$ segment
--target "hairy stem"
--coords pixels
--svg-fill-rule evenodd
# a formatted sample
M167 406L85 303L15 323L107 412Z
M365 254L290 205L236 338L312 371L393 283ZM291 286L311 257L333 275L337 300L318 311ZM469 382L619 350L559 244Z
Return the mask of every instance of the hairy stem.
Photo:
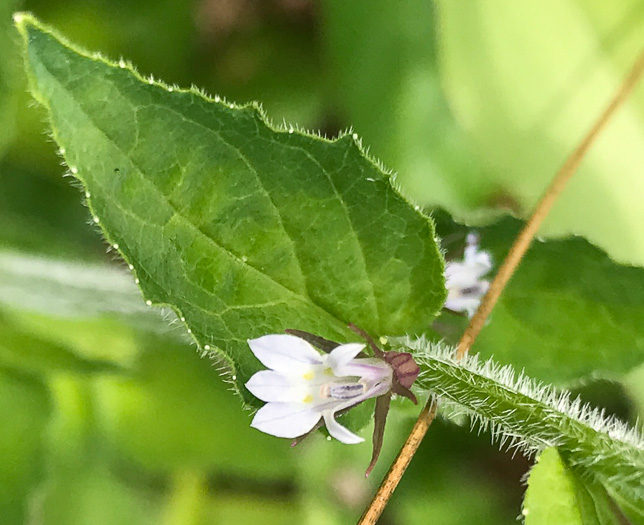
M480 363L477 356L456 359L451 348L436 348L422 340L407 341L407 346L415 349L414 356L422 370L416 385L461 407L485 428L490 427L493 438L501 444L530 454L551 446L556 447L568 465L581 476L603 484L627 501L634 503L644 497L644 443L638 433L614 418L605 418L602 412L582 403L579 399L571 400L569 393L539 383L521 374L517 376L511 366L501 367L490 360Z

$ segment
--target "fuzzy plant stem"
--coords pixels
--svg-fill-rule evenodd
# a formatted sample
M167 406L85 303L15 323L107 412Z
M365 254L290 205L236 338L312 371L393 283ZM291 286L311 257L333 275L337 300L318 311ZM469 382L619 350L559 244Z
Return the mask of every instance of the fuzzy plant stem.
M539 383L521 374L517 375L510 366L501 367L490 360L481 362L475 355L456 360L453 348L439 348L421 340L410 340L406 346L410 349L421 368L421 373L417 381L418 388L429 391L440 398L454 403L473 417L473 424L478 422L483 430L490 428L494 440L508 448L514 448L528 454L540 451L547 447L557 447L564 461L581 476L595 480L627 501L635 502L644 496L644 443L636 430L630 429L616 418L608 418L600 411L582 403L580 399L570 399L570 393L556 390L550 386Z

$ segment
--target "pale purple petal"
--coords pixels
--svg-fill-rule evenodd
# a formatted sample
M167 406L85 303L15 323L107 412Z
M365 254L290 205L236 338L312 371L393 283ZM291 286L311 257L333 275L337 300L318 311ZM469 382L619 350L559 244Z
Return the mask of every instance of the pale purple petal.
M340 377L341 376L349 375L342 372L343 367L349 363L352 360L364 349L365 345L358 343L350 343L341 345L335 348L326 358L325 365L331 368L336 376Z
M334 371L338 376L356 376L370 382L378 382L391 376L393 372L391 366L381 359L377 358L360 358L354 360Z
M297 397L301 397L302 388L295 386L289 378L278 372L268 370L264 370L254 374L245 386L254 396L263 401L268 402L297 402L302 400Z
M301 403L268 403L257 412L250 426L261 431L278 437L289 438L293 438L298 437L310 431L320 419L321 415L319 412L312 410L308 406Z
M348 430L347 428L339 424L335 419L335 410L332 411L324 411L322 415L323 415L326 427L330 435L339 441L346 444L357 444L362 442L365 440Z
M267 368L290 375L306 373L313 365L322 363L322 356L309 343L295 336L284 334L271 334L255 339L249 340L248 343L253 353Z

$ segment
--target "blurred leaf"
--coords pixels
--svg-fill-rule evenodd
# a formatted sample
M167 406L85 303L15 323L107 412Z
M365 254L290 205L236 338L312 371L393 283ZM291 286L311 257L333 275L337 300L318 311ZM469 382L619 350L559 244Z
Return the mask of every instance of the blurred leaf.
M230 496L215 500L211 507L204 525L215 523L261 523L265 525L279 525L287 523L301 523L300 518L301 510L299 506L291 502L283 502L274 498L268 498L258 501L256 497L243 496Z
M519 485L526 468L527 458L515 451L500 451L490 438L489 432L472 432L469 422L462 426L455 425L452 421L446 420L443 406L405 474L388 507L394 514L396 522L417 524L436 523L443 525L492 525L516 523L525 489ZM467 505L463 505L463 494L467 494Z
M209 360L201 359L193 352L186 352L185 347L170 344L166 341L149 337L142 341L144 348L139 359L136 371L128 377L102 377L97 382L98 421L107 439L127 457L148 468L165 471L183 468L196 468L224 473L280 477L289 476L296 458L288 443L263 434L250 427L250 413L240 411L234 395L217 375L218 371Z
M67 348L36 337L31 333L11 325L6 318L0 316L0 366L3 366L43 374L58 372L94 373L115 372L121 370L111 362L86 359L75 354Z
M177 326L174 314L169 311L162 312L148 308L143 301L141 294L130 275L116 267L102 264L48 258L0 250L0 305L12 318L12 322L21 326L20 330L32 332L40 338L50 340L54 345L72 348L84 358L95 360L119 361L123 365L133 353L130 349L133 331L158 333L167 335L178 341L186 341L185 332Z
M155 523L151 515L153 510L149 500L117 478L117 469L111 466L103 438L97 431L94 379L89 377L58 374L51 377L49 381L54 407L47 434L47 476L39 488L30 512L38 523L68 525L107 525Z
M181 470L174 475L171 493L166 506L162 513L163 515L162 521L163 525L195 525L208 523L204 520L204 508L207 502L207 481L206 476L198 472L191 470Z
M488 168L484 181L477 171L466 181L458 177L448 179L453 193L460 194L465 183L479 192L479 206L489 206L509 201L526 216L556 171L607 104L644 43L644 4L636 0L621 0L614 2L547 0L538 4L506 0L497 2L479 1L465 3L446 1L439 2L442 74L449 100L464 128L470 133L482 161ZM549 215L541 231L545 235L581 234L621 262L644 265L644 241L640 233L644 218L644 181L641 168L644 163L644 87L639 85L638 92L615 116L585 159L583 164ZM435 192L427 197L434 203L448 202L448 198Z
M87 224L88 211L78 199L78 190L48 174L50 170L45 162L40 163L38 172L28 171L11 162L0 162L0 184L2 188L0 195L0 247L9 250L21 250L34 253L51 255L79 259L97 258L104 255L104 245L94 231ZM60 169L56 161L56 170ZM43 126L40 120L37 125Z
M182 315L202 349L219 348L235 363L237 381L243 384L259 366L247 347L246 339L295 327L341 340L352 337L345 324L352 322L373 333L403 333L422 329L444 302L443 264L434 239L433 223L396 193L388 176L366 157L351 134L332 142L297 132L277 131L267 126L257 108L210 101L195 92L174 92L159 84L149 85L128 70L75 51L27 15L20 15L17 24L27 43L28 64L35 96L50 110L55 138L65 151L66 160L91 194L90 205L109 239L133 265L149 302L172 305Z
M502 499L495 487L466 478L451 475L448 468L445 472L441 472L441 477L447 478L445 483L437 487L429 494L416 492L414 498L405 497L401 502L392 504L397 516L401 519L400 523L420 524L427 523L439 523L443 525L467 525L473 523L480 525L496 525L502 523L512 523L512 518L498 506ZM463 505L463 494L467 494L467 505Z
M489 186L485 183L486 174L469 149L468 140L455 122L440 85L437 64L437 15L433 3L423 0L400 2L393 0L381 0L376 10L371 0L354 0L350 3L339 0L326 0L322 3L325 41L335 81L339 110L345 122L355 128L386 163L396 169L400 183L409 194L424 203L438 203L451 209L469 209L478 202L481 191ZM479 181L478 186L470 184L474 177Z
M570 401L570 393L559 392L522 374L516 375L511 366L501 367L491 360L480 363L477 356L468 356L456 361L454 349L437 346L422 339L402 338L393 345L412 351L421 371L416 383L418 388L428 390L437 396L459 406L485 429L490 426L493 438L499 443L528 453L539 451L547 447L557 446L563 458L573 471L597 484L603 484L610 493L632 507L644 500L644 486L641 482L644 469L644 442L638 431L613 418L605 418L602 412L582 403L580 399Z
M203 63L202 67L193 68L192 75L188 80L233 100L242 101L260 100L268 116L276 122L293 122L304 128L318 127L325 119L323 103L327 85L319 50L316 6L309 0L293 2L239 0L233 3L208 0L196 2L197 19L197 35L199 39L199 57ZM131 58L139 65L137 57Z
M3 523L12 524L26 523L30 494L43 475L43 436L50 412L50 401L48 392L41 382L27 375L11 372L0 367L0 513Z
M640 420L644 420L644 363L642 365L630 372L625 378L623 382L625 387L634 403Z
M66 319L13 311L4 312L9 321L18 329L50 343L67 348L82 359L112 363L116 367L129 368L138 355L136 340L137 331L133 328L116 319L107 318L89 319ZM172 335L174 340L182 340L183 331L172 331L167 334Z
M592 487L584 482L566 467L556 448L548 448L541 453L528 478L528 487L523 507L526 525L609 525L618 525L620 521L611 507L611 502L604 489L600 486Z
M139 495L120 482L102 465L88 464L71 470L56 471L51 475L43 489L36 511L42 522L48 525L139 525L156 523L148 503Z
M558 384L568 384L590 376L618 378L644 362L644 269L616 264L602 251L581 238L533 243L501 297L473 349L485 357L494 356L497 361L512 364L518 369L525 369L531 376ZM523 225L520 221L507 217L493 225L479 229L481 249L491 251L497 269ZM468 320L446 313L435 324L436 329L455 342L465 328ZM445 238L464 239L468 228L456 225L444 214L437 213L437 232ZM451 256L459 259L460 253L454 251Z
M26 8L56 26L63 28L70 38L85 42L91 47L99 49L112 56L123 56L127 53L145 72L158 74L170 82L188 83L192 80L193 69L197 66L194 59L196 16L194 2L176 2L172 0L139 0L133 3L127 0L68 0L63 3L46 0L29 0Z
M0 251L0 303L3 307L34 312L54 317L71 318L91 318L103 315L120 315L124 317L161 318L157 313L151 313L142 300L140 292L133 282L133 278L117 267L87 262L75 262L24 254L18 252Z
M42 368L79 367L84 370L129 367L138 354L134 338L136 333L155 333L170 337L174 341L187 342L188 338L172 311L151 309L146 306L132 277L117 267L94 263L48 258L0 250L0 306L4 312L8 332L17 338L23 337L34 341L29 354L21 353L18 344L5 348L5 357L17 365Z

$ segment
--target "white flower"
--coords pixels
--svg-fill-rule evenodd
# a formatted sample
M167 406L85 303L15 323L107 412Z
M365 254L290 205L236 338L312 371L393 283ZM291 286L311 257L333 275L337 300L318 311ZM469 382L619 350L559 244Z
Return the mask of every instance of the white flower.
M470 317L474 314L478 307L482 298L489 288L489 281L480 279L492 269L491 255L487 252L478 250L478 237L474 234L469 234L467 238L467 245L464 252L464 258L462 262L447 262L445 270L446 284L448 296L444 306L450 310L460 312L467 312Z
M256 372L246 384L246 388L259 399L268 402L255 415L251 426L263 432L280 437L291 438L299 437L311 431L322 417L330 435L345 444L356 444L365 440L340 425L335 419L336 413L370 398L386 394L392 389L393 368L383 360L376 358L356 358L366 345L354 343L339 345L328 354L321 354L307 341L292 335L267 335L247 342L255 355L269 370Z

